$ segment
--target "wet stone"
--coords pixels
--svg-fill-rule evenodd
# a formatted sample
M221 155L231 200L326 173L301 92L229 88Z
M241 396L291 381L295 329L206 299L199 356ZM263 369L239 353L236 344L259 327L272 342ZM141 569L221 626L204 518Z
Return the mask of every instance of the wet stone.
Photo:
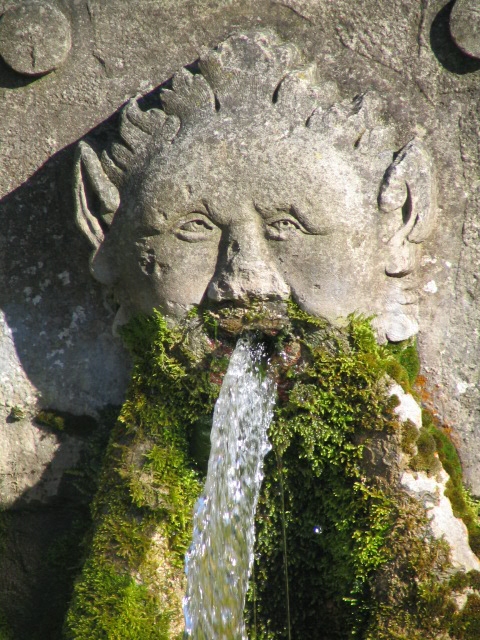
M51 4L44 2L32 1L7 9L0 20L0 54L8 65L15 71L23 75L36 76L43 75L59 67L65 60L71 48L70 24L61 11Z

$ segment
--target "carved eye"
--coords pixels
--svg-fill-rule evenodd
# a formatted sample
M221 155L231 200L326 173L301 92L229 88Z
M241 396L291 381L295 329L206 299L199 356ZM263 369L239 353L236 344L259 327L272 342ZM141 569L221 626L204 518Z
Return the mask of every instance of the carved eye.
M196 242L211 239L216 232L219 231L218 227L205 215L199 212L193 212L179 222L174 232L177 237L188 242Z
M308 233L300 223L292 215L285 215L280 218L271 221L266 224L266 235L268 239L275 240L286 240L298 233Z

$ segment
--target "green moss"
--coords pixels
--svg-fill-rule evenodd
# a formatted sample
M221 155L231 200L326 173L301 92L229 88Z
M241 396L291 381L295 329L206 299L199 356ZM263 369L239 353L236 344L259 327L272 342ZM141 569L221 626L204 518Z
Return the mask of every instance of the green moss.
M424 427L434 438L439 456L446 471L451 477L457 480L461 480L463 475L460 461L458 454L454 445L446 432L436 425L435 420L431 413L427 410L422 410L422 422Z
M461 612L455 616L452 626L450 630L452 638L460 640L478 640L480 637L480 595L475 593L468 595L466 603Z
M61 431L65 430L65 421L63 417L59 414L55 412L51 411L40 411L35 417L36 422L41 425L47 426L54 430Z
M197 320L193 316L187 319L188 327L170 329L161 315L156 313L150 318L137 318L125 328L123 336L134 358L134 369L128 394L111 438L98 493L92 507L94 526L90 542L90 551L77 584L66 624L66 638L78 640L94 640L98 638L139 640L173 638L182 632L181 602L184 586L183 566L185 553L190 543L193 507L201 487L199 465L190 456L190 438L196 424L212 413L227 361L218 362L228 351L227 347L213 343L201 333L196 338Z
M459 594L467 594L466 602L461 610L456 612L451 616L450 633L450 637L455 640L477 640L480 636L480 572L476 571L472 571L465 573L458 573L451 577L448 583L448 587Z
M388 395L388 375L392 375L407 391L419 370L412 341L394 347L378 346L367 318L350 318L347 330L338 330L289 304L289 323L278 331L270 326L271 366L278 380L278 401L270 433L272 450L265 460L265 476L256 516L255 563L246 615L251 640L346 640L426 640L476 637L478 602L470 595L464 610L458 611L451 593L466 588L444 579L449 566L446 544L432 539L423 508L399 489L398 483L371 471L367 458L380 442L382 450L397 446L413 457L412 465L434 474L439 455L457 479L459 464L450 443L427 421L420 433L412 424L399 425L394 412L398 399ZM184 588L183 563L191 537L193 505L200 491L207 458L212 411L232 349L228 334L240 321L236 312L216 317L207 311L200 322L198 313L190 313L183 327L169 328L160 314L134 320L123 332L135 362L130 390L111 438L98 493L92 508L94 526L88 542L89 549L66 623L66 640L127 639L135 640L180 638L182 634L181 600ZM268 320L256 309L240 326L255 326ZM474 508L458 488L457 502ZM477 584L475 576L469 576L469 587Z
M77 616L74 621L70 615L68 637L77 638L106 638L114 640L170 640L168 612L161 614L158 610L155 602L145 585L138 584L132 576L120 573L112 564L89 561L84 569L82 580L77 587L76 592L77 613L81 602L83 615Z
M251 637L260 640L279 640L283 638L332 640L350 638L378 640L382 638L435 638L438 628L448 626L448 617L455 608L437 575L449 564L444 545L431 539L423 510L418 504L383 479L369 475L364 462L364 452L373 445L374 438L395 436L399 428L393 412L395 404L387 393L385 378L394 358L389 350L378 345L367 318L351 318L347 332L340 336L330 329L328 339L317 340L315 335L325 331L324 324L295 309L291 311L292 327L282 336L283 360L289 365L278 371L279 402L269 436L273 447L265 462L265 479L257 513L254 581L249 594L248 618ZM441 613L439 624L428 622L430 614ZM403 432L399 438L412 445L412 434ZM291 354L298 354L298 335L301 355L292 361Z
M409 456L415 455L416 449L416 445L419 435L419 429L410 421L408 420L402 424L401 445L402 451Z
M429 411L423 410L422 415L424 430L434 442L435 449L439 460L450 477L447 483L445 494L451 502L453 510L455 516L462 519L468 528L470 546L476 555L480 555L480 538L479 505L470 496L465 488L463 481L463 474L460 460L455 447L445 430L436 424L435 419Z
M409 387L413 385L420 371L420 362L415 338L411 338L407 340L395 343L388 343L386 346L387 351L392 355L397 364L403 369L402 378L405 376ZM396 375L391 374L401 371L391 363L389 366L390 370L386 371L395 379L397 379Z
M450 578L449 582L449 586L455 591L461 591L467 588L471 588L480 591L480 572L475 570L470 571L465 573L463 572L459 572L455 574Z
M435 439L428 428L422 427L419 432L416 442L417 452L411 459L410 466L414 471L424 471L430 476L434 475L440 472L442 466L437 453L437 448Z

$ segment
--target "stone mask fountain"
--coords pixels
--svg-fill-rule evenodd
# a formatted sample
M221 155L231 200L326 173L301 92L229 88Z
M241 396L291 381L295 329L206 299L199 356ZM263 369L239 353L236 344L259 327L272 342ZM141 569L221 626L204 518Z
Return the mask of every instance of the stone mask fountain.
M131 346L136 363L131 390L114 434L104 484L107 487L95 502L96 528L93 550L78 584L68 627L72 638L90 638L91 630L115 624L128 638L181 638L184 624L178 615L186 584L179 561L191 543L193 503L202 490L188 442L209 421L218 394L205 496L198 501L187 571L197 579L188 585L186 631L196 640L245 637L242 617L247 578L253 561L253 521L267 444L262 439L272 416L271 396L259 394L263 377L245 362L243 374L233 373L239 359L247 352L241 341L225 374L226 364L238 334L257 331L269 339L279 391L271 435L273 453L266 458L267 475L257 514L256 556L260 577L252 577L248 629L258 638L296 638L311 613L290 612L288 565L299 587L291 597L315 602L318 593L327 593L322 605L329 627L314 637L344 637L337 619L348 601L350 633L379 633L385 621L374 607L369 613L363 604L367 595L378 603L387 603L397 584L391 575L402 575L406 567L387 550L408 542L392 517L396 509L409 520L413 532L411 557L422 560L438 575L447 567L417 503L398 487L408 455L414 460L421 421L415 427L390 398L388 377L397 362L382 344L411 340L419 330L415 272L423 242L434 229L437 209L434 171L425 141L414 138L401 148L388 108L374 91L342 100L335 84L322 78L321 70L306 65L294 45L282 43L271 31L233 35L215 49L204 52L196 64L175 74L170 84L161 89L157 107L146 108L140 97L130 100L120 115L119 138L100 154L86 142L79 143L75 168L76 221L93 247L91 274L111 289L118 305L115 327ZM242 492L241 508L249 512L240 536L250 541L230 555L228 549L237 547L238 537L229 524L236 515L235 489L252 476L257 480L257 493ZM107 581L116 586L123 613L107 617L115 598L108 600ZM327 562L330 552L334 569L302 569L304 542L313 566ZM278 573L285 591L279 602L268 592ZM419 585L440 584L429 574L417 574ZM223 492L235 467L242 471L233 479L233 495ZM239 403L225 403L225 396L244 395ZM130 601L137 620L133 625L126 613ZM271 621L286 606L286 622ZM421 540L432 542L427 561ZM202 618L202 602L215 602ZM227 503L220 516L211 504ZM296 531L306 517L308 534ZM231 589L239 591L239 601L231 602ZM209 591L219 591L217 600L205 598ZM144 550L140 553L125 542L127 538ZM373 333L361 314L372 317ZM132 320L138 314L150 315L150 320ZM309 521L311 512L323 521Z

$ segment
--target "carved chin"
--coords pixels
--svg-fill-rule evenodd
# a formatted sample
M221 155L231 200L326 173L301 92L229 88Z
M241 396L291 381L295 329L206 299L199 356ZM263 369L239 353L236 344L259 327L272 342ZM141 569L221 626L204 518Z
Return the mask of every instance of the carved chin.
M119 330L123 325L127 324L129 320L133 317L134 313L132 309L127 305L121 304L118 310L115 315L112 327L112 332L114 336L119 336Z
M418 316L419 317L417 285L414 276L407 276L402 278L387 278L387 284L380 312L372 323L376 331L379 343L389 342L398 342L409 339L417 334L419 330Z
M404 313L390 313L386 315L385 330L385 334L387 339L392 342L398 342L409 338L417 334L419 329L418 323L415 317Z
M395 310L385 312L373 320L372 324L376 331L379 343L385 343L386 341L395 342L399 342L412 337L418 333L419 327L415 311L410 306L407 312L399 308Z

